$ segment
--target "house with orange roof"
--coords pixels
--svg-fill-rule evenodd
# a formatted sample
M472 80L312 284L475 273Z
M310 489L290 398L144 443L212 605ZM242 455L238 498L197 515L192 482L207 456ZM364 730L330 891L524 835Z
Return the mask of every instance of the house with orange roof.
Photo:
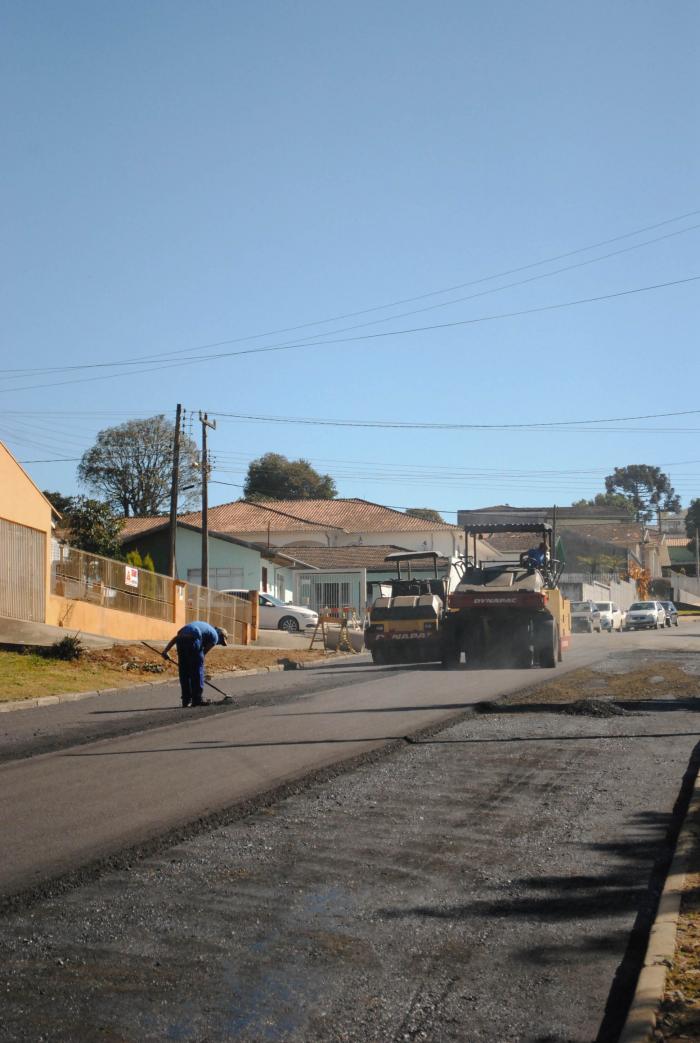
M370 545L392 545L418 551L430 550L451 558L464 552L464 533L460 526L444 522L436 523L413 517L402 511L359 498L319 500L251 501L241 500L209 508L208 523L210 532L223 533L264 546L282 548L287 545L301 542L322 547L340 547ZM163 519L126 519L124 533L126 540L150 526L162 523ZM180 516L181 522L201 526L201 512L192 512Z

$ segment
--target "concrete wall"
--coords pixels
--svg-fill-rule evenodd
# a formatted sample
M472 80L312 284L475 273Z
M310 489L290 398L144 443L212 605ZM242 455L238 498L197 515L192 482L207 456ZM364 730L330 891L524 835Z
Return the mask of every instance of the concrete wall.
M0 441L0 518L30 528L43 534L44 542L44 575L45 588L48 596L50 582L50 557L52 522L52 511L51 506L20 465Z
M122 640L169 640L185 622L183 608L183 617L180 623L167 622L128 612L123 612L82 601L76 601L50 594L47 605L47 623L51 625Z
M700 608L700 580L697 578L673 574L668 578L672 584L674 602L690 606Z
M46 622L51 625L123 640L169 640L186 621L186 602L184 596L184 584L176 583L172 621L159 620L136 613L121 611L84 601L75 600L56 595L48 594Z
M593 577L585 574L578 574L566 573L561 578L560 587L565 596L572 601L592 600L596 602L601 601L611 601L624 611L637 599L636 585L631 581L617 581L611 578L597 580Z

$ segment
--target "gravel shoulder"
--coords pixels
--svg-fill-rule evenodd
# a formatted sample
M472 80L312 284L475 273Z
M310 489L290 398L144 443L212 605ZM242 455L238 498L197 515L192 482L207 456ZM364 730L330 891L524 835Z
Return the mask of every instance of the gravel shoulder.
M678 824L680 788L691 772L700 735L696 709L698 653L629 655L621 653L598 670L567 679L569 690L530 689L480 713L325 782L311 784L229 826L204 834L69 892L2 918L0 956L4 985L2 1040L91 1041L95 1040L282 1041L313 1043L420 1040L524 1043L612 1043L620 1026ZM614 698L627 712L599 716L575 704L603 695L631 672L634 698L622 704L623 682ZM681 698L669 689L668 661L692 681L674 673Z

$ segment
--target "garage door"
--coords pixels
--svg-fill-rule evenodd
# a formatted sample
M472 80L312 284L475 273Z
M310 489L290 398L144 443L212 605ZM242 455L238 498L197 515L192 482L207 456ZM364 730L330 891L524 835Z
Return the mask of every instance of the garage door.
M45 534L21 525L0 519L0 615L36 622L45 622Z

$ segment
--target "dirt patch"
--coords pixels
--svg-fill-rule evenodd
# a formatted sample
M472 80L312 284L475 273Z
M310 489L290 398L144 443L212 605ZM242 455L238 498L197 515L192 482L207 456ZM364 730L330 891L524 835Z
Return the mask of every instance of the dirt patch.
M676 1043L681 1040L700 1040L700 872L686 874L677 934L675 957L667 977L665 993L661 1007L654 1039L660 1043ZM700 866L700 816L696 813L693 825L695 837L691 861L695 867Z
M654 699L692 699L700 696L700 678L687 672L676 662L656 659L627 673L598 670L586 667L575 670L557 679L505 698L498 703L502 706L574 703L580 700L639 701Z
M0 702L97 689L132 686L141 681L177 679L177 665L165 663L160 655L141 644L117 644L107 649L87 649L78 661L57 661L32 652L0 652L0 675L3 679ZM213 677L222 673L281 665L293 669L329 656L322 651L297 650L282 652L278 649L238 648L215 648L207 657L207 673Z

